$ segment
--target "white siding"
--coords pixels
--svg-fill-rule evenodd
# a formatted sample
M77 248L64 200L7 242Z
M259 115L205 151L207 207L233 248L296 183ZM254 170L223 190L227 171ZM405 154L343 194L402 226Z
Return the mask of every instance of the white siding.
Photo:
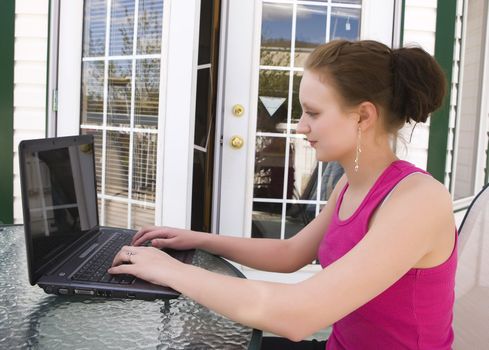
M46 79L47 59L48 12L49 0L16 0L15 17L14 90L14 223L22 223L22 212L20 192L19 172L17 148L20 141L24 139L35 138L41 138L45 136Z
M420 46L429 53L433 55L435 47L436 22L437 0L406 0L404 18L404 27L403 46L408 46L413 45ZM427 164L429 133L429 121L425 124L417 124L413 133L413 128L414 124L407 124L400 132L396 147L396 152L399 157L408 161L423 169L427 169Z
M461 101L462 85L460 85L461 81L463 79L463 69L460 68L464 63L465 58L462 58L462 51L465 45L462 45L464 26L463 20L464 18L464 0L458 0L457 3L454 56L452 79L452 97L450 103L449 130L447 161L446 165L445 184L450 184L450 188L452 195L454 192L454 182L451 181L454 177L454 168L456 160L454 157L454 151L455 145L458 141L455 136L457 117L460 117L461 111Z

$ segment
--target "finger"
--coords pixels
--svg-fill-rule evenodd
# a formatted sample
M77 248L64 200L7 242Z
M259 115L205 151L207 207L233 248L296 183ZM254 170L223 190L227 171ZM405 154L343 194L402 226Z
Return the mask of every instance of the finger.
M132 256L127 253L133 252L130 248L135 249L134 247L124 246L123 246L120 251L116 254L112 263L112 266L115 266L120 265L126 263L130 263L131 261L131 257Z
M134 265L130 264L122 264L124 265L115 266L111 267L106 271L110 274L127 274L134 275L134 269L135 269Z
M169 233L167 231L160 229L161 230L150 231L152 232L147 232L144 236L140 237L137 241L135 241L133 245L135 246L142 245L145 241L150 241L156 238L165 238L169 237Z
M174 240L170 238L171 239L155 239L151 240L151 243L153 247L160 249L171 246L171 242Z
M155 230L157 228L154 226L146 226L142 228L133 236L131 244L134 245L134 242L139 239L139 238L143 236L148 232Z

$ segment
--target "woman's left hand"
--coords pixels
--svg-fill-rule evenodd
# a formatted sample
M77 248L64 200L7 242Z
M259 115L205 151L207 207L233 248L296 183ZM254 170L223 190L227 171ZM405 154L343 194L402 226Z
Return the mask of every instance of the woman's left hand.
M129 274L152 283L166 286L170 286L170 280L171 274L176 272L183 264L157 248L151 247L146 247L124 246L115 257L111 268L107 271L111 274Z

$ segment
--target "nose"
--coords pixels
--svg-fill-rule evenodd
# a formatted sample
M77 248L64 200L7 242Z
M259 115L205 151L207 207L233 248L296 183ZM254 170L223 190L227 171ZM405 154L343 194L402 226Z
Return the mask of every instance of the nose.
M296 133L301 134L307 134L310 132L310 128L307 124L305 120L305 115L303 112L300 119L298 123L296 126Z

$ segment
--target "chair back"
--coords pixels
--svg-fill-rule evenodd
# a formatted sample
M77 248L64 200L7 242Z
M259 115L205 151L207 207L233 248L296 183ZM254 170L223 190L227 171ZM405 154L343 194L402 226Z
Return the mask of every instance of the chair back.
M456 276L454 316L454 328L455 334L454 349L489 349L489 190L487 184L473 200L466 213L459 230L458 251L458 264Z

